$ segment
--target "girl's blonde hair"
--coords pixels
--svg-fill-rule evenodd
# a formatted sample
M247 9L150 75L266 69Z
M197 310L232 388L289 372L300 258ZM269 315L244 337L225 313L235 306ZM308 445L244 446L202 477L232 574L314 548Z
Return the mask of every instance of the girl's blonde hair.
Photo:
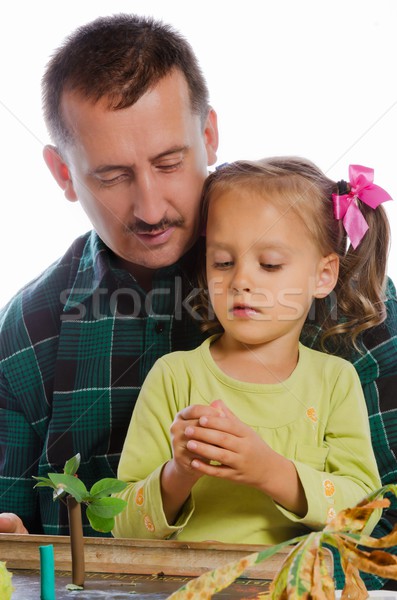
M210 201L226 191L242 188L261 194L284 211L293 211L301 217L313 239L324 256L333 253L338 255L340 262L339 277L333 293L325 299L315 299L306 322L305 331L313 338L320 334L320 348L326 351L343 353L353 346L356 350L360 350L359 336L366 330L383 322L386 316L384 295L387 261L390 239L389 223L382 205L375 210L358 200L358 205L368 224L369 229L355 251L349 243L342 222L334 218L332 193L346 193L346 190L338 189L338 184L325 176L319 168L308 160L297 157L274 157L255 161L238 161L223 166L209 175L203 187L201 217L204 228L206 223ZM201 256L199 271L199 285L202 290L199 303L195 308L203 322L202 329L210 332L223 331L216 317L210 318L211 311L207 288L205 265L205 256Z

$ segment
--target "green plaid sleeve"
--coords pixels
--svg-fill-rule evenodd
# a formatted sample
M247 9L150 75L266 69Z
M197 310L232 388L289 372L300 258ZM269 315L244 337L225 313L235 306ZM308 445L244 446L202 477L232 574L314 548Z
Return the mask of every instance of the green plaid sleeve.
M17 512L30 532L40 532L41 528L36 518L38 509L37 500L32 484L32 475L37 474L37 466L43 443L43 438L49 417L48 413L49 405L39 401L43 395L43 374L38 367L36 354L29 342L2 359L0 366L0 507L3 512ZM8 346L7 339L11 334L10 328L16 336L15 327L3 328L2 346ZM19 334L22 339L23 330Z
M37 475L39 461L45 438L51 412L51 399L54 371L54 361L49 358L56 356L60 320L53 314L59 311L59 287L63 285L64 276L69 270L69 260L49 268L46 278L40 282L40 277L14 298L2 311L0 318L0 512L16 512L22 519L28 530L34 534L42 531L37 493L33 488L34 482L31 475Z

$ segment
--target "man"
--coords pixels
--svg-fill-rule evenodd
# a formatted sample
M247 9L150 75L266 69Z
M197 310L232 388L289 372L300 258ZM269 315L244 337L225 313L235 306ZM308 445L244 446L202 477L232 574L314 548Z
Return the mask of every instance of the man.
M3 311L1 326L1 510L19 514L17 531L67 533L67 513L52 502L50 490L34 489L32 476L63 467L65 460L80 451L82 458L79 475L88 487L101 477L114 476L126 431L141 382L157 357L176 348L194 347L202 337L194 319L189 318L187 296L190 291L196 251L193 246L199 237L199 205L203 182L210 166L216 161L217 138L216 114L208 104L207 87L191 48L182 37L165 26L148 20L123 15L108 19L101 19L78 30L52 58L43 80L45 118L56 147L45 147L43 156L69 202L79 200L92 221L95 231L77 240L63 258L17 296ZM85 522L85 533L93 533Z
M80 201L95 230L77 239L65 255L19 294L4 308L0 323L0 509L7 514L0 518L0 531L68 534L66 508L52 501L51 491L45 488L33 489L32 475L44 475L50 470L61 470L65 461L79 451L82 457L79 475L89 488L99 478L115 476L120 453L132 411L142 381L156 359L167 351L195 348L203 337L191 315L189 293L194 291L194 273L199 235L199 208L201 188L209 166L215 164L218 139L216 114L209 105L206 85L190 46L179 34L163 24L135 16L121 15L97 20L76 31L54 55L47 68L43 81L45 118L55 146L44 148L45 161L69 201ZM396 480L397 465L392 445L397 446L392 422L395 412L391 390L396 382L396 355L397 313L394 287L389 286L388 320L365 337L368 352L355 358L369 407L375 451L384 482ZM86 521L84 527L85 535L95 535ZM313 335L304 341L316 344Z

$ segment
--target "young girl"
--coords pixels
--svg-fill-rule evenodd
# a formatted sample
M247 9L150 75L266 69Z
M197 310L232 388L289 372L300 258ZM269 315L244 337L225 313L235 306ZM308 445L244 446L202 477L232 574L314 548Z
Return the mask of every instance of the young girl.
M388 246L388 224L382 207L371 208L356 198L356 189L366 185L363 196L369 191L374 206L383 201L385 192L370 182L370 170L351 169L358 183L336 185L311 163L298 158L276 158L252 162L240 161L223 167L210 175L203 192L203 218L206 223L206 281L210 304L205 293L199 311L205 317L207 330L214 326L218 332L193 351L172 353L158 360L146 379L136 406L121 457L118 476L130 484L119 496L129 501L126 510L116 517L115 536L146 538L176 538L180 540L213 540L235 543L274 544L311 529L320 529L341 509L352 506L381 484L371 445L367 413L359 379L352 365L343 359L307 348L299 342L301 331L314 300L325 307L315 306L315 317L323 330L324 344L359 346L358 333L384 319L381 294ZM347 246L346 225L353 246ZM368 533L376 521L376 515L367 528ZM334 301L325 302L332 291Z

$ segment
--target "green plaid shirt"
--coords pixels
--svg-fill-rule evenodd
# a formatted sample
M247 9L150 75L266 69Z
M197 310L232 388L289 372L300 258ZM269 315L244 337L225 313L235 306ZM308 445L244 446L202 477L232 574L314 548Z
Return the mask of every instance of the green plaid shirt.
M95 233L91 232L76 240L64 257L23 289L0 313L0 511L18 513L31 533L68 534L66 510L60 502L53 502L51 491L45 488L34 489L32 475L44 475L50 470L62 470L65 461L79 451L82 457L79 475L88 488L99 478L115 476L120 454L132 411L143 380L157 358L170 351L196 347L203 339L196 322L190 317L188 294L194 286L189 279L196 267L197 246L175 265L156 271L152 293L145 294L130 274L116 268L112 255ZM367 401L373 443L383 483L397 482L397 306L395 289L389 280L387 305L388 317L385 323L367 333L363 340L367 350L363 356L355 355L351 359L359 374ZM317 347L312 330L305 329L302 339L306 345ZM390 522L384 518L374 533L379 536L390 530ZM378 577L367 577L367 589L379 588L383 583ZM344 582L340 567L336 563L335 574L338 587ZM84 535L99 535L84 521Z

